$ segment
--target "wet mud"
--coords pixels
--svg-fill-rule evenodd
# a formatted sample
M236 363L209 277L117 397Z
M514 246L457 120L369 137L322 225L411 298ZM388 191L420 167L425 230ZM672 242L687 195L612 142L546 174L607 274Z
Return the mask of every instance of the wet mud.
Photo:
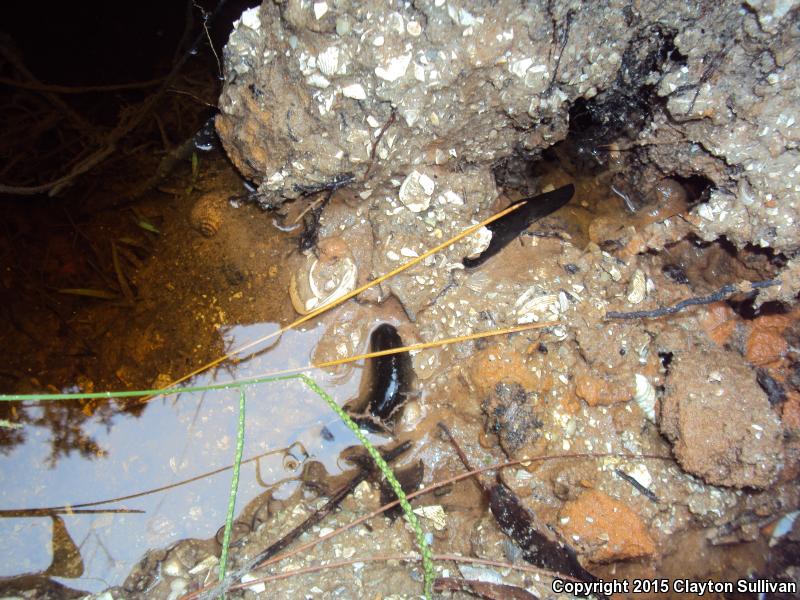
M604 312L665 305L743 276L764 278L772 269L769 258L690 240L671 242L662 252L638 254L634 249L662 239L681 215L668 208L662 221L632 212L604 178L574 179L575 200L536 224L467 275L457 271L439 298L411 319L403 303L366 294L275 340L254 346L242 357L194 381L211 383L341 358L370 350L370 336L390 322L406 345L428 339L433 326L440 337L524 322L553 323L543 330L420 351L410 358L417 380L392 428L395 438L413 441L413 450L397 467L422 461L421 486L464 471L436 423L445 422L477 466L511 459L548 457L500 471L500 480L536 518L570 542L583 566L596 577L676 575L703 556L713 556L701 576L736 577L745 569L767 573L772 563L767 547L771 525L797 503L797 397L791 352L797 320L792 312L751 317L735 302L719 303L661 320L607 322ZM57 567L53 520L32 515L7 520L4 538L22 560L6 562L7 589L31 589L22 574L39 572L89 592L110 587L111 597L178 597L215 580L230 473L228 469L187 484L182 481L231 465L236 393L208 392L136 405L121 401L55 407L17 406L8 415L29 423L4 438L9 449L5 471L27 485L5 491L7 508L60 507L70 545L79 548L80 573ZM288 292L308 262L297 246L298 232L282 233L258 208L229 202L239 185L222 162L209 164L208 180L190 197L177 197L168 211L144 213L161 227L150 254L131 276L137 307L109 306L101 300L69 299L80 323L114 311L113 326L97 340L97 358L59 362L55 348L37 348L41 362L54 370L18 378L13 391L65 390L78 381L84 390L155 386L277 329L299 314ZM355 440L317 398L292 383L269 383L248 392L247 437L230 568L277 541L334 494L348 465L338 454ZM358 562L358 557L408 554L415 546L401 519L377 518L282 564L283 569L321 559L355 561L355 566L270 583L285 598L316 588L324 594L386 594L390 585L421 586L417 564ZM486 497L467 480L415 502L437 553L525 563L524 557L488 509ZM313 377L340 402L369 406L369 365L357 363L316 370ZM367 480L341 501L340 508L300 537L301 544L381 505L379 483ZM321 242L342 231L349 251L329 251L334 262L344 256L367 269L370 245L354 242L336 225L359 211L335 194L321 220ZM439 576L489 577L547 595L547 579L488 567L437 565ZM131 514L79 514L78 504L175 485L159 493L105 505L145 511ZM551 162L539 184L557 186L572 177L570 164L555 169ZM74 481L99 481L90 495L74 487ZM688 558L678 549L691 538L699 554ZM214 230L197 226L199 214L214 216ZM55 438L65 422L74 424L71 439ZM615 214L617 229L598 226ZM372 439L383 444L391 438L386 431ZM726 427L717 427L719 413L726 414Z

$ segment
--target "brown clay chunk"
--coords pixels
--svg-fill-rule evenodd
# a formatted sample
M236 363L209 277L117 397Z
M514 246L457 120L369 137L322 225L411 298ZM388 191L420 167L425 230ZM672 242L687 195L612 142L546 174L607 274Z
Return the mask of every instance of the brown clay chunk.
M756 381L755 373L738 354L720 349L710 344L698 345L676 355L671 366L661 413L661 430L673 444L673 452L684 469L714 485L765 488L775 481L782 464L781 432L778 418L771 408L765 394Z

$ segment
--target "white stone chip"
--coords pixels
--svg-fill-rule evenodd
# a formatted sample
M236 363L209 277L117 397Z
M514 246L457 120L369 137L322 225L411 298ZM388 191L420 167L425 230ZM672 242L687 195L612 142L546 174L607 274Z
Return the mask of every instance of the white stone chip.
M313 6L314 13L317 20L321 19L324 15L328 12L329 8L327 3L323 1L324 2L315 2Z
M411 61L412 55L409 53L390 59L385 67L375 67L375 74L382 79L391 82L393 82L404 76Z
M367 98L367 94L362 85L358 83L354 83L344 87L342 90L343 95L346 97L358 100L363 100Z

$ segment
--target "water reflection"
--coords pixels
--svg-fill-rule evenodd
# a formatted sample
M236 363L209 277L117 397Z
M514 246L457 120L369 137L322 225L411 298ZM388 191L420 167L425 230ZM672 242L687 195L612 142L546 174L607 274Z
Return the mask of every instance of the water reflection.
M182 538L212 538L225 519L236 438L238 395L237 389L188 393L154 399L145 405L132 402L66 403L41 403L22 407L0 404L4 417L25 425L20 429L2 429L3 455L0 460L0 510L52 507L41 512L0 513L0 575L8 578L25 574L49 575L70 586L93 592L122 582L133 566L150 547L165 547ZM247 386L246 433L237 510L276 484L273 497L288 497L297 486L296 480L309 460L320 461L329 472L338 472L337 459L340 450L355 443L351 433L334 417L322 400L297 380ZM254 346L222 368L199 375L191 384L200 386L261 375L268 371L305 366L311 362L311 353L325 329L320 325L301 331L291 331ZM233 326L221 332L227 349L239 348L279 330L275 322ZM358 391L357 369L348 378L314 371L314 379L342 404ZM86 505L95 510L124 508L142 512L89 512ZM127 498L100 505L98 500ZM156 493L138 494L152 488Z

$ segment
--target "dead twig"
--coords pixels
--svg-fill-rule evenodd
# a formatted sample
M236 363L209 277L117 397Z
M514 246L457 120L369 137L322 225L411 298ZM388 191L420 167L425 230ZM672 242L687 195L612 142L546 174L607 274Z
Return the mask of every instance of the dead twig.
M372 145L370 153L370 163L366 172L363 179L367 179L374 165L377 148L385 133L388 129L396 120L396 110L393 108L389 117L381 129Z
M409 562L421 562L421 557L417 555L383 555L358 558L290 570L279 574L264 577L237 584L230 587L231 591L248 588L261 583L267 583L293 577L299 575L314 573L330 569L351 566L358 563L398 561ZM451 561L461 563L485 565L522 571L552 577L561 577L571 580L571 578L526 565L519 565L497 561L474 558L450 554L434 554L433 559L437 561ZM183 600L192 600L199 597L193 593L180 598Z
M488 600L538 600L538 597L523 588L514 585L493 583L477 580L471 580L462 578L440 577L435 580L434 585L434 591L441 593L447 591L459 591L473 595Z
M52 84L47 84L36 81L24 81L16 80L5 77L0 77L0 83L12 87L34 91L58 94L72 94L105 93L109 92L141 89L158 85L164 81L164 77L138 82L133 82L121 84L117 84L86 86L67 86Z
M712 304L718 302L738 293L747 293L753 290L771 287L783 284L780 280L766 280L754 282L746 282L742 284L728 284L711 294L704 296L694 297L683 300L672 306L648 310L632 311L628 312L608 311L605 316L606 319L633 319L656 318L680 312L691 306Z

